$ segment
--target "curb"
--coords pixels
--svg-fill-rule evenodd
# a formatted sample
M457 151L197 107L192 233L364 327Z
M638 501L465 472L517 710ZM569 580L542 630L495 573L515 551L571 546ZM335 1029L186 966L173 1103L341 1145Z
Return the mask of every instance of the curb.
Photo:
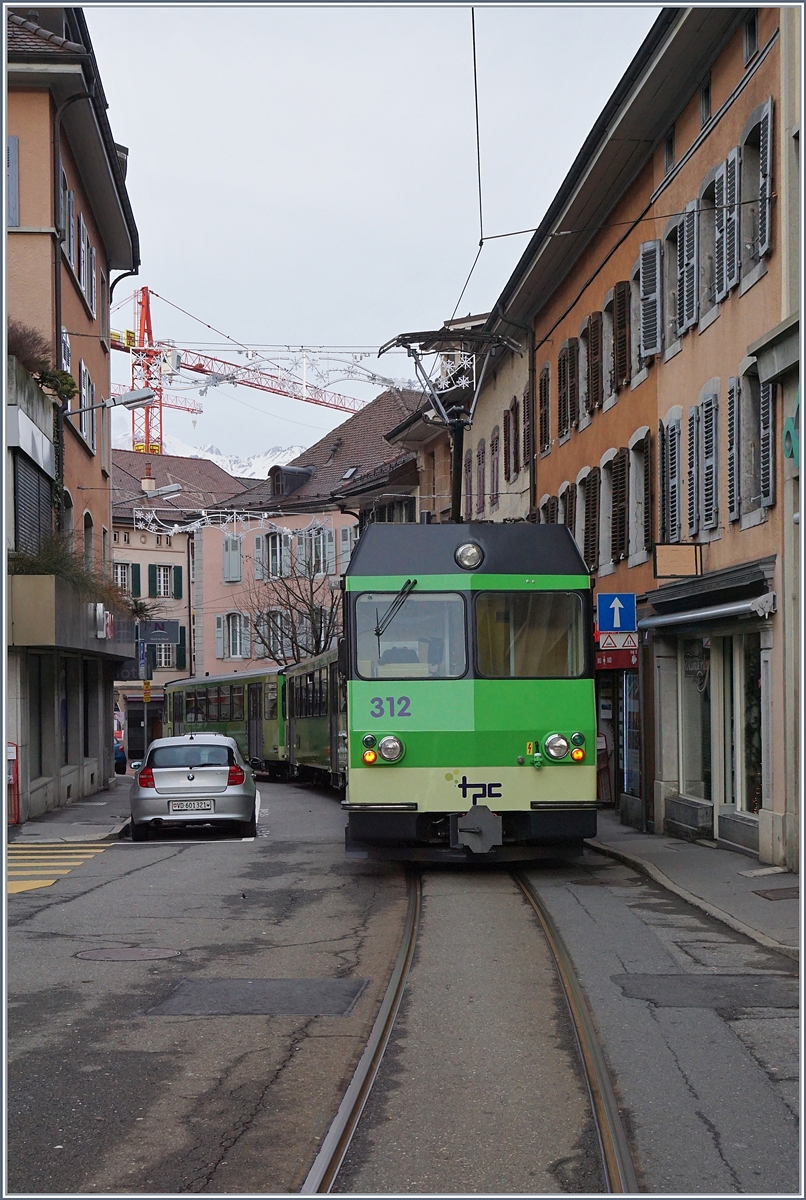
M47 838L16 838L8 844L23 845L51 844L57 842L68 844L74 840L82 843L95 842L116 842L126 836L130 823L130 816L123 821L115 824L109 831L98 836L89 835L76 837L54 835Z
M746 925L738 919L674 883L663 871L642 859L619 850L615 850L595 839L585 839L585 846L596 852L612 858L631 867L708 915L766 948L773 950L797 961L799 960L799 948L788 946Z

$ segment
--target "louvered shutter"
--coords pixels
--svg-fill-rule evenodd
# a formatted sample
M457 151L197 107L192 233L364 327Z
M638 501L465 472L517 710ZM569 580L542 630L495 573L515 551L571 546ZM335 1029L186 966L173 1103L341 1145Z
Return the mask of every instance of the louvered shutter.
M157 597L157 564L148 564L148 594L151 599Z
M641 320L640 331L640 353L643 360L661 352L661 308L660 281L661 277L660 260L660 240L641 243L640 251L639 288Z
M573 536L575 536L576 530L576 500L577 488L575 483L571 483L565 494L565 523L570 530Z
M486 447L483 439L478 443L476 459L476 509L477 513L483 513L485 505L486 481Z
M86 231L83 216L80 212L78 226L78 265L77 272L78 280L82 290L86 290L87 266L87 244Z
M141 573L140 564L132 562L130 571L131 577L131 594L133 598L139 598L141 595Z
M254 617L255 641L255 658L267 658L267 645L269 638L267 614L256 613Z
M694 537L699 530L699 407L695 407L689 409L688 424L688 533L689 537Z
M508 408L503 414L503 433L504 479L508 482L511 477L510 473L511 451L511 415Z
M583 543L583 557L590 571L595 570L598 566L599 540L599 506L600 468L592 468L585 479L585 517Z
M15 527L16 549L31 554L38 554L43 540L52 531L52 486L50 478L34 463L21 453L14 453L15 473Z
M714 285L715 299L718 303L725 298L728 290L727 277L726 246L725 232L726 228L726 163L722 163L717 170L714 183L714 221L715 225L714 262Z
M96 252L95 247L90 247L89 252L88 287L88 301L93 317L96 316L97 278Z
M173 599L181 599L183 594L183 574L181 566L174 566L173 571Z
M19 206L19 149L17 136L7 136L7 223L9 227L15 227L20 225Z
M523 464L525 468L529 465L533 456L532 437L533 439L533 408L532 397L528 385L523 394Z
M740 518L740 490L739 481L740 451L740 409L737 378L729 378L728 383L727 415L728 429L728 454L727 469L728 515L730 522Z
M281 534L280 547L280 575L287 578L292 572L291 553L291 535L288 531Z
M619 450L612 463L611 560L616 563L627 557L629 536L628 523L629 499L629 450L624 447Z
M564 437L569 431L568 373L568 351L566 346L559 352L557 366L558 414L558 437Z
M254 565L254 577L256 581L264 580L266 576L265 563L265 540L264 535L260 534L255 536L253 561Z
M539 378L539 424L540 452L547 452L550 448L551 441L550 434L550 374L548 368L544 368L541 372ZM505 434L506 432L506 419L505 421Z
M677 420L670 423L666 430L667 440L667 476L668 498L667 510L668 528L668 539L672 544L681 541L681 472L680 468L681 438L681 421Z
M558 524L559 508L559 501L557 496L549 496L546 507L547 517L547 522L551 524Z
M681 219L677 226L676 255L677 259L676 266L676 331L679 338L686 330L685 318L685 220Z
M464 462L464 514L466 522L472 520L472 503L473 499L472 470L473 466L472 451L468 449L465 453Z
M245 614L241 614L240 618L241 644L241 653L242 657L247 659L251 658L251 638L250 621L249 616Z
M759 469L760 493L762 507L769 507L775 504L775 453L774 434L775 430L774 409L774 383L760 384L760 436Z
M344 573L347 569L351 555L351 548L350 526L341 526L339 537L340 547L340 573Z
M643 472L643 549L648 552L652 545L652 474L651 435L648 430L642 442Z
M224 646L225 616L217 614L215 617L215 656L220 659L224 659Z
M714 395L705 398L702 403L702 470L703 474L702 493L702 525L704 529L714 529L718 527L718 397Z
M662 544L666 543L668 536L668 488L667 455L667 440L666 429L663 423L659 421L658 436L659 518L659 542Z
M695 324L698 318L699 252L699 224L698 201L693 199L686 206L683 222L684 228L685 276L685 309L684 330Z
M299 533L295 535L295 548L296 574L302 576L307 575L308 571L309 553L308 555L309 540L305 533Z
M512 477L516 476L520 470L520 436L519 403L517 398L513 398L511 407L512 417L511 442L512 454Z
M336 574L335 530L331 529L326 529L325 535L326 575L331 576Z
M578 339L573 338L568 341L567 355L569 423L571 427L577 428L579 420L579 346Z
M728 154L725 165L725 226L724 235L725 257L725 283L726 291L738 285L740 270L740 185L739 152L737 147Z
M588 323L588 387L589 409L601 408L603 401L602 325L602 312L597 312L590 315Z
M618 281L614 288L614 314L613 359L615 390L618 391L630 382L631 374L630 317L630 285L628 281Z
M68 258L71 264L75 267L75 202L74 193L71 189L68 194L67 215L68 224L67 225L66 238Z
M772 121L772 100L767 103L760 122L759 133L759 188L757 252L759 258L764 257L770 250L771 181Z
M176 648L176 658L175 665L178 670L186 670L186 628L183 624L179 629L179 642Z

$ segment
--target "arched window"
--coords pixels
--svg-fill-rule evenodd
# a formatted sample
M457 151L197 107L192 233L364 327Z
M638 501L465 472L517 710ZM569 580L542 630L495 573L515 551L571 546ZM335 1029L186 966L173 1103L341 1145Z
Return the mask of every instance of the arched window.
M772 142L772 98L753 112L743 134L741 146L741 276L746 277L770 251L771 156Z
M94 529L92 516L89 512L85 512L83 520L83 549L84 565L86 570L91 571L94 564Z

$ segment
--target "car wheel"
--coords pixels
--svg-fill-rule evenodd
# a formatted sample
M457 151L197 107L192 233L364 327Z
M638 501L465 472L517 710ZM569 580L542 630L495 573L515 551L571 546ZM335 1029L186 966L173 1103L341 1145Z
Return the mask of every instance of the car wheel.
M151 837L151 827L144 823L136 824L132 818L131 823L131 837L133 842L142 842L149 841Z
M257 822L256 815L253 813L251 820L239 823L240 835L243 838L253 838L257 836Z

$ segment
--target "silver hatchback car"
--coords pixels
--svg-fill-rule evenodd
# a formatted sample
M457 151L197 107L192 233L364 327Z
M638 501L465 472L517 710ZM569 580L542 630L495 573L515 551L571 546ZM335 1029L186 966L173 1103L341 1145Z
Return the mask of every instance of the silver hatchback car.
M131 764L137 771L131 786L131 835L133 841L145 841L165 826L237 823L241 837L256 837L257 805L258 796L253 768L245 762L234 739L214 732L157 739L150 744L142 764Z

